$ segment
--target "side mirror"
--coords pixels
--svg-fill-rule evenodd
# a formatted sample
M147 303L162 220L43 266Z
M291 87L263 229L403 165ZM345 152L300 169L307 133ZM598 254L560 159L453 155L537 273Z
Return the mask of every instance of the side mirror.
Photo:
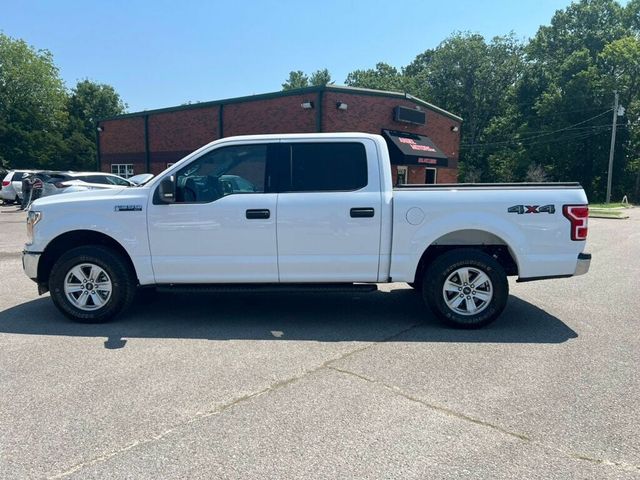
M160 203L173 203L176 201L175 188L175 181L173 175L164 179L160 182L158 190L159 197Z

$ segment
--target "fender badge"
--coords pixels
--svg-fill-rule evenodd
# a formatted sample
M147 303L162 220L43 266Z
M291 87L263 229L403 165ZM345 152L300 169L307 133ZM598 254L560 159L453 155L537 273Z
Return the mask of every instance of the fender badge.
M515 205L508 208L508 213L527 214L535 214L542 213L555 214L555 207L552 203L548 205L541 206L537 205Z
M117 212L121 212L126 211L124 212L133 211L142 211L142 205L116 205L113 210Z

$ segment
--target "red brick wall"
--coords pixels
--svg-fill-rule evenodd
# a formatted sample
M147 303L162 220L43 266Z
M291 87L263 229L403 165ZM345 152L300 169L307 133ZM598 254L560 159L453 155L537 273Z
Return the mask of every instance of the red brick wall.
M457 183L457 168L435 167L437 168L436 183ZM418 166L408 166L407 173L407 179L408 183L421 184L426 181L426 174L425 169L428 167ZM393 164L391 168L392 172L392 177L393 185L395 186L397 182L397 166Z
M166 168L167 163L174 163L193 151L218 138L219 126L219 106L203 108L196 108L178 111L154 114L149 115L148 125L151 173L158 174Z
M393 109L397 106L415 108L418 104L408 99L326 91L323 95L322 108L322 132L358 131L378 134L384 129L407 131L430 137L449 158L449 168L438 168L437 183L448 183L457 181L457 166L459 143L459 132L453 132L451 127L460 126L459 122L425 107L421 107L426 113L426 125L415 125L393 121ZM223 106L223 135L227 137L237 135L273 133L304 133L317 131L316 119L319 107L316 93L306 94L228 104ZM149 115L148 125L151 171L156 174L165 169L167 163L173 163L192 151L217 138L219 131L219 106L203 107ZM144 116L102 122L104 130L101 134L101 154L103 171L109 171L111 163L134 163L136 174L145 170ZM407 180L412 183L425 183L424 166L411 166ZM338 101L346 102L349 108L345 111L335 108ZM307 101L314 102L314 109L301 109L301 104Z
M149 115L148 125L149 133L149 146L151 152L159 152L188 150L192 151L218 138L219 107L215 106L207 108L199 108Z
M101 164L101 170L105 172L111 172L111 164L134 164L134 169L135 173L143 173L145 169L144 121L144 117L133 117L101 122L100 126L102 127L103 131L99 133Z
M457 167L455 168L438 168L437 177L437 183L458 183L458 171Z
M316 104L314 109L302 109L301 104L307 101L317 103L317 94L313 94L289 96L271 99L251 101L233 104L224 105L223 133L225 137L237 135L279 133L304 133L316 131Z
M412 132L430 137L443 152L451 158L457 159L459 151L459 132L452 132L451 127L456 126L461 127L459 122L425 107L421 107L426 113L426 125L416 125L393 121L393 109L397 106L413 108L419 105L407 99L350 94L345 94L333 92L325 92L323 106L323 131L329 132L352 131L359 131L371 133L380 133L380 129L387 129ZM338 100L348 104L347 111L338 110L336 106Z
M332 132L356 131L379 134L384 129L406 131L430 137L434 142L449 158L449 168L438 167L437 182L442 183L455 182L457 177L457 165L459 150L459 132L453 132L452 127L457 126L459 131L460 122L424 107L420 107L426 112L426 125L416 125L393 121L393 110L397 105L415 109L418 104L406 99L331 92L325 92L323 103L323 132ZM424 167L409 167L408 180L411 183L425 183ZM337 110L338 101L348 104L348 110Z

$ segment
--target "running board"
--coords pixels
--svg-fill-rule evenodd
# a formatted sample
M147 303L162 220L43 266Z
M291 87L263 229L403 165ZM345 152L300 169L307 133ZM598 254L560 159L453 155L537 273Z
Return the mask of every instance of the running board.
M160 292L201 293L278 293L282 292L289 293L365 293L377 291L377 285L364 283L360 284L351 284L327 283L325 284L164 284L156 286L156 290Z

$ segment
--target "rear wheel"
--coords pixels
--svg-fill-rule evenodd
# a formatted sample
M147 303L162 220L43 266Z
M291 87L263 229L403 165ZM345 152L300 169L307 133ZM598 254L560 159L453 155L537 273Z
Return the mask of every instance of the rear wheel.
M507 277L502 267L493 257L478 250L470 249L460 249L450 251L437 258L426 271L423 283L423 298L439 319L453 326L463 328L478 328L493 322L504 310L508 296L508 286Z
M61 256L53 266L49 280L49 287L52 299L61 312L72 320L85 323L98 323L108 321L128 307L134 298L136 287L135 278L127 264L121 256L112 250L102 246L86 246L73 249Z

